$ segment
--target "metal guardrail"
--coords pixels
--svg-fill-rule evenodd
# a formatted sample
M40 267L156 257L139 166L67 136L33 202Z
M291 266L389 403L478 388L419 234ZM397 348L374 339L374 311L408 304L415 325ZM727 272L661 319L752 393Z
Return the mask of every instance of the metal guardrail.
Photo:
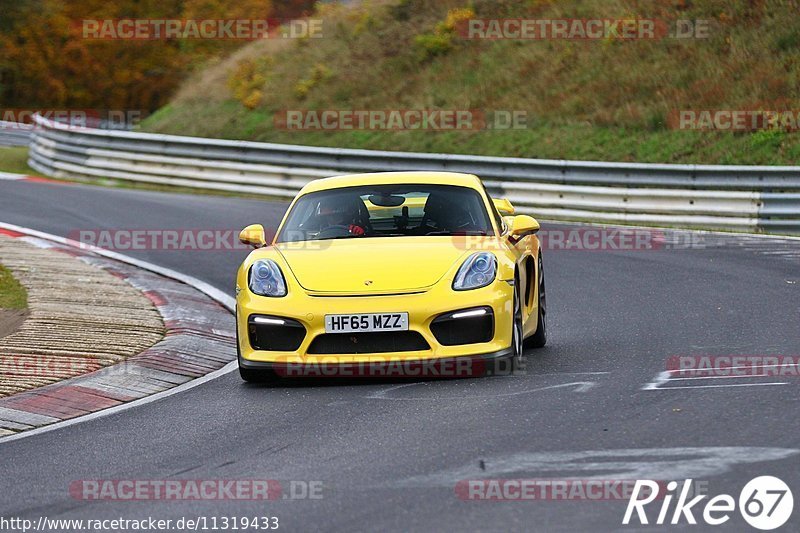
M0 121L0 146L25 146L29 144L31 140L31 133L33 129L32 125L14 122Z
M70 178L106 178L267 195L291 198L309 180L348 172L399 170L436 170L474 173L482 178L493 195L508 197L521 212L549 219L800 234L800 167L679 165L569 161L325 148L83 128L57 123L36 115L28 164L48 176Z

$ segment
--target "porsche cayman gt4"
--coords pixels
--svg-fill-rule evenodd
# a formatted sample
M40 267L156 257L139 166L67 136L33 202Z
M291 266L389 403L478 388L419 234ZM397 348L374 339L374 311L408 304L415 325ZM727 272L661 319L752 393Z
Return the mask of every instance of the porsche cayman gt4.
M239 239L255 248L238 269L236 286L238 360L241 377L249 382L283 376L412 375L426 368L429 376L450 371L470 374L500 360L518 366L523 360L523 346L540 347L546 343L545 284L537 221L528 215L516 215L508 200L492 200L478 176L443 172L390 172L333 177L310 182L297 194L269 243L260 224L246 227Z

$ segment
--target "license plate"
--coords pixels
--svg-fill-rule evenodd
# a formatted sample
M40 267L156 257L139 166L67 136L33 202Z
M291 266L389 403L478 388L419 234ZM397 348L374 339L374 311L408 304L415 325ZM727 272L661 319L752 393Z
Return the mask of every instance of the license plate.
M325 329L326 333L375 332L382 331L404 331L408 330L408 313L402 313L353 314L349 315L325 315Z

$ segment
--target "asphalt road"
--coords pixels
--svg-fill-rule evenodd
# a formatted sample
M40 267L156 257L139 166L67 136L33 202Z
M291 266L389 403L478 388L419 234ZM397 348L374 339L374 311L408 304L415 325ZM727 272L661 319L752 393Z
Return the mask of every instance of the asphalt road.
M180 394L127 411L0 445L0 517L87 519L276 516L285 531L519 531L619 531L627 501L463 501L454 490L459 480L491 478L696 479L712 494L738 495L749 479L766 474L781 477L800 497L800 426L797 421L800 379L795 376L658 382L672 355L800 354L800 241L703 237L690 249L575 251L545 250L549 319L547 348L527 353L527 372L521 376L398 384L366 383L259 386L245 385L234 372ZM0 220L64 236L78 229L136 228L237 229L255 221L274 227L285 206L267 202L82 186L0 181ZM268 479L322 483L321 499L282 499L275 501L84 501L70 496L70 483L85 479ZM140 251L128 253L194 276L232 293L235 268L247 252L239 251ZM734 513L721 530L749 530L741 515ZM800 518L797 508L785 529L797 531ZM545 230L575 229L545 224ZM652 522L659 508L647 507Z

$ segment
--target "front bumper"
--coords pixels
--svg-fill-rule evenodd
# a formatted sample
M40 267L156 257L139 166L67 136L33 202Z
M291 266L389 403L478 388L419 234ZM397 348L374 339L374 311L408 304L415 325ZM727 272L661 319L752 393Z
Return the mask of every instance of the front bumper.
M288 378L348 378L361 377L394 379L399 378L425 379L482 377L492 375L505 375L513 373L514 365L511 359L513 351L510 347L500 351L486 354L422 360L386 360L379 357L367 362L342 362L328 358L313 360L303 363L250 361L238 356L239 367L247 370L265 372L277 377Z
M301 290L290 290L286 297L278 298L257 297L244 288L237 297L237 324L241 365L245 368L254 368L261 363L265 368L280 365L291 365L408 363L479 356L478 359L491 359L506 355L511 345L513 286L506 281L497 280L489 286L469 291L453 291L447 283L441 283L423 292L380 296L312 296ZM325 334L324 316L329 314L392 313L407 312L409 316L409 331L418 333L427 343L428 348L404 351L372 353L312 354L308 349L318 336ZM448 313L479 307L490 307L494 317L494 330L490 341L446 346L438 342L431 329L431 324L436 318ZM305 336L297 349L289 351L255 349L250 343L247 324L252 314L286 318L300 323L306 330Z

